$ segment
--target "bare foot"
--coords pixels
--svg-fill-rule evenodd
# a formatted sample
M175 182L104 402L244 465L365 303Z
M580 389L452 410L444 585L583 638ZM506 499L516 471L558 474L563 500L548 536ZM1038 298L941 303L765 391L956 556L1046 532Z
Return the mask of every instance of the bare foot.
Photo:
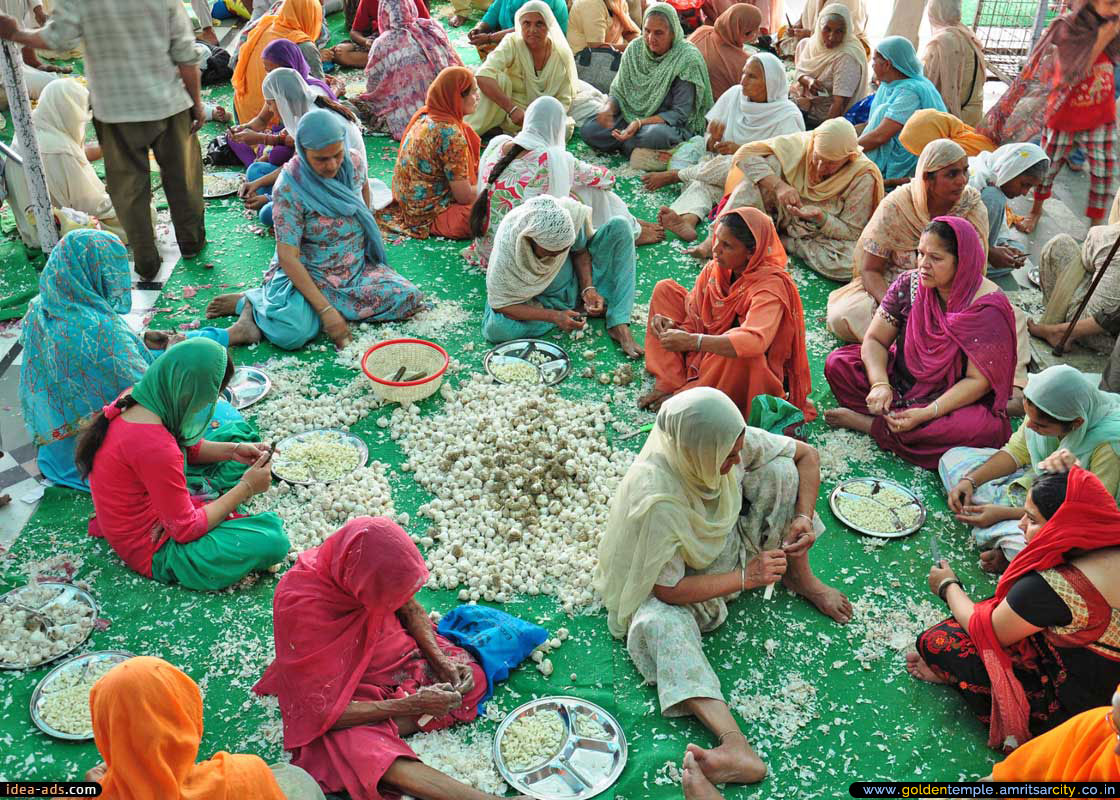
M649 191L656 191L662 188L679 182L678 172L674 170L670 170L665 172L652 172L643 174L640 179L645 188Z
M206 307L206 318L211 319L220 317L231 316L237 313L236 308L238 302L242 296L242 293L227 293L213 298Z
M682 787L685 800L723 800L723 796L706 777L700 768L691 752L686 752L683 761Z
M628 324L621 324L608 329L608 335L618 343L626 356L633 359L639 358L644 355L644 350L636 341L632 335Z
M216 47L220 47L220 42L212 27L202 29L198 38L210 45Z
M228 110L220 105L215 107L212 117L213 121L225 123L231 119Z
M852 429L869 435L874 418L868 415L861 414L846 408L827 409L824 413L825 422L831 427Z
M1027 324L1030 335L1044 340L1052 347L1057 347L1061 342L1069 323L1058 323L1044 324L1035 322L1033 319L1028 319Z
M1021 232L1028 234L1032 233L1036 226L1041 216L1041 209L1036 212L1033 208L1031 213L1020 221L1016 226Z
M659 210L658 215L658 222L666 229L672 232L685 241L695 241L697 237L696 227L694 223L689 223L686 218L676 213L666 206L662 206Z
M692 754L697 764L710 783L715 784L737 783L742 784L757 783L766 777L767 767L748 744L746 739L740 732L735 732L725 738L724 742L714 749L706 750L693 744L687 745L687 751Z
M448 22L451 27L459 27L466 23L467 18L458 14L456 14L449 18Z
M999 547L982 552L980 556L980 565L982 570L991 574L1002 574L1008 567L1010 562Z
M664 229L661 225L637 219L641 229L640 233L635 242L636 246L642 246L662 241L664 238Z
M935 684L945 684L946 682L936 674L920 656L917 652L909 652L906 657L906 669L909 674L916 679Z
M251 345L261 342L262 334L253 317L253 308L251 304L246 302L236 323L227 329L230 347Z
M647 409L656 413L660 408L663 402L671 396L671 393L661 391L654 389L638 399L637 404L640 409Z
M825 584L814 575L803 583L793 580L788 572L783 581L787 588L808 600L823 614L842 624L847 624L853 616L853 610L850 602L846 596L838 590Z
M684 253L698 259L706 260L711 258L713 246L710 238L698 244L685 250Z

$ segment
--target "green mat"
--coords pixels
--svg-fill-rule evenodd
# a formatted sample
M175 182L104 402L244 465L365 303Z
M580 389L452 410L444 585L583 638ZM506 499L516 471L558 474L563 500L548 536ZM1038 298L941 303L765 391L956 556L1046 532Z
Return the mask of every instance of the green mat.
M950 689L914 682L904 672L901 652L922 624L944 613L927 588L930 533L938 533L944 551L976 599L989 595L995 583L979 571L964 528L950 518L936 476L874 450L866 438L832 434L819 420L806 427L808 440L820 447L827 463L850 460L845 475L887 475L922 492L932 515L920 534L897 541L868 540L843 528L828 511L827 496L841 470L829 468L817 508L829 529L812 551L812 563L821 578L842 588L856 604L859 620L846 628L822 617L805 601L781 589L767 602L759 591L735 601L726 625L705 639L705 649L751 740L771 767L770 777L759 786L727 788L727 798L845 797L851 780L973 778L986 775L997 756L985 747L985 732ZM50 488L24 532L0 565L0 591L21 584L33 560L66 561L97 595L109 627L94 633L87 647L159 655L183 668L203 687L206 715L202 757L220 749L258 753L269 761L281 758L279 715L273 702L258 700L249 690L271 659L273 576L237 591L203 595L140 578L125 568L103 541L86 537L86 521L93 508L87 495ZM534 696L569 693L600 703L619 718L629 738L630 762L608 798L679 798L675 772L688 742L710 747L713 739L696 721L661 719L654 689L643 686L621 643L610 638L602 613L567 618L550 598L508 603L505 609L551 628L569 627L572 638L551 656L556 672L547 680L528 664L496 689L491 713L510 710ZM201 318L205 302L228 286L257 285L274 247L234 198L207 202L209 247L201 258L177 267L151 327L169 328ZM462 363L448 381L456 385L480 367L486 348L478 330L485 279L458 257L462 243L388 240L390 263L438 299L460 303L471 315L469 322L434 336ZM76 778L100 759L92 743L60 743L36 731L28 717L28 700L42 670L0 674L0 780ZM836 405L822 374L825 354L837 344L824 329L825 302L834 285L793 263L809 321L814 400L822 410ZM396 509L411 514L416 532L428 524L415 512L430 497L399 469L403 454L376 421L392 409L378 409L353 427L388 468ZM701 266L681 253L681 242L671 241L639 250L638 297L645 303L656 280L671 277L690 286ZM584 350L594 348L600 372L624 361L603 334L569 344L574 374L558 390L567 398L601 401L605 387L578 376ZM619 191L638 216L652 220L673 189L650 195L619 159L611 159L620 177ZM337 365L326 337L294 357L314 368L318 387L348 383L355 374ZM388 182L397 146L387 136L366 139L372 173ZM628 428L653 420L631 403L643 386L637 381L612 412ZM424 606L445 611L458 603L454 591L424 591ZM240 363L255 363L281 353L267 344L234 353ZM489 737L496 723L484 719L460 731L465 736ZM421 414L437 413L443 402L438 395L420 403ZM466 60L477 62L465 45L465 27L454 34ZM206 90L229 107L230 90ZM572 151L587 158L588 148L575 141ZM211 123L203 130L207 139L222 129ZM641 438L618 445L637 451ZM342 19L332 19L337 41Z

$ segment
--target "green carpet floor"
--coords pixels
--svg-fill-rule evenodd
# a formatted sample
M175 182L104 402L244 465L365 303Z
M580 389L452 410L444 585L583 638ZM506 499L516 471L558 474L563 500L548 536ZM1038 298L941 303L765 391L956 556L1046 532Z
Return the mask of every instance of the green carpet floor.
M934 533L976 599L989 595L994 582L979 571L964 528L950 518L936 476L869 448L866 438L831 433L819 420L807 428L807 439L821 448L827 462L849 466L829 469L818 508L829 529L812 551L813 566L825 580L839 585L857 605L857 620L845 628L822 617L808 603L780 589L769 602L758 591L733 603L727 624L705 640L705 648L751 740L771 766L771 776L760 786L729 788L728 798L846 797L849 781L880 779L966 779L987 775L996 755L985 747L985 732L950 689L918 683L904 674L902 653L922 626L941 617L942 609L927 587L930 535ZM49 489L34 517L0 565L0 590L15 587L44 558L68 567L97 594L108 628L94 633L86 647L158 655L180 666L200 683L205 695L204 757L219 749L253 752L273 761L282 757L276 704L259 701L249 691L271 658L273 576L232 592L200 594L142 579L127 570L102 541L86 537L90 498L67 490ZM643 686L621 643L611 639L601 613L567 618L549 597L506 604L507 610L555 629L568 626L573 637L551 656L556 670L549 680L530 667L517 671L491 701L496 710L509 710L535 695L573 694L601 704L619 718L629 738L631 760L608 798L679 798L675 772L688 741L708 746L712 738L693 720L666 721L659 716L654 689ZM178 266L151 326L167 328L201 318L206 301L228 285L257 285L274 246L233 199L207 203L208 249L199 259ZM448 380L456 385L480 367L486 347L478 331L485 280L458 258L461 243L389 240L390 263L438 299L462 304L471 320L434 336L463 364ZM28 717L28 700L42 670L0 674L0 780L73 778L99 760L93 744L56 742L35 730ZM921 491L932 513L923 530L913 537L885 542L866 539L843 528L828 511L827 493L839 475L888 475ZM823 376L824 356L837 344L823 328L826 297L834 285L796 264L791 264L806 306L815 400L822 409L836 405ZM395 507L411 514L416 531L428 524L415 511L428 497L399 466L404 456L375 421L392 409L378 409L354 426L378 459L388 464ZM669 276L690 286L700 270L675 240L638 251L639 302L647 302L654 282ZM294 357L315 370L317 385L324 388L348 383L355 374L337 365L326 337ZM621 193L638 215L651 220L672 190L651 196L617 158ZM598 324L599 336L569 344L578 374L584 350L593 348L601 370L622 362ZM389 181L396 147L386 136L366 139L374 175ZM604 387L574 375L558 388L568 398L601 401ZM642 385L635 383L613 412L626 427L653 420L631 404ZM457 603L454 592L424 591L420 598L427 607L446 611ZM280 352L266 345L233 354L240 363L258 363ZM483 719L458 735L488 737L495 722ZM437 396L420 403L421 413L434 414L444 402ZM468 62L476 62L460 30L454 35ZM206 94L229 103L227 87ZM206 139L220 132L213 123L203 131ZM640 438L618 445L637 451ZM577 141L572 150L588 157L587 148Z

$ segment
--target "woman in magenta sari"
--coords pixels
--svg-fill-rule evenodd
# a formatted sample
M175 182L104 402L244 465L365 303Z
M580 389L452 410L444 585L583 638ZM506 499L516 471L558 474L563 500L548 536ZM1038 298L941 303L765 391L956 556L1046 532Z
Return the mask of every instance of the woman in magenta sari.
M401 737L420 731L432 731L475 719L487 685L484 673L468 654L437 635L425 609L414 598L430 575L419 551L402 529L386 518L359 517L350 521L318 547L305 551L280 581L274 594L274 634L277 657L254 688L257 693L278 696L284 727L284 747L292 753L292 762L309 772L326 792L348 792L352 800L380 800L406 794L425 800L494 800L493 796L464 785L422 763Z
M1007 297L982 274L986 256L978 233L971 223L956 216L935 217L919 238L917 269L900 274L889 288L861 344L842 347L830 353L824 373L841 407L824 413L827 424L870 434L881 447L925 468L936 469L941 454L955 446L1000 447L1010 438L1010 427L1006 409L1016 365L1016 325Z

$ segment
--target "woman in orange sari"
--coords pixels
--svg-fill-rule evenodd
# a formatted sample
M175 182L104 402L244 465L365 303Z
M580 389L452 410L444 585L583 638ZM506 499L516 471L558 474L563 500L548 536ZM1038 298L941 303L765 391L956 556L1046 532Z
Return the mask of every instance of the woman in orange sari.
M713 257L699 275L691 292L673 280L660 280L653 289L646 338L646 369L656 377L654 389L639 399L639 407L657 410L667 397L693 386L713 386L728 395L747 418L754 396L766 394L786 399L812 420L817 412L808 397L812 385L806 349L804 312L798 290L786 270L787 256L771 219L756 208L739 208L722 214L715 231Z
M262 58L263 49L274 40L286 39L298 45L308 62L313 77L322 78L322 69L316 42L321 30L323 19L323 10L320 0L286 0L275 13L264 16L249 33L246 40L239 50L232 80L236 113L239 122L245 123L253 119L264 105L262 86L267 71Z

